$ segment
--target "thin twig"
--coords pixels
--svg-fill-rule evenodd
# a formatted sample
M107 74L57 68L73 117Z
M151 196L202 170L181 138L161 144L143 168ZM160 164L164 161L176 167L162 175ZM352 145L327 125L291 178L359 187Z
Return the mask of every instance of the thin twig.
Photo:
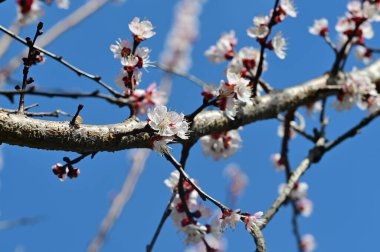
M277 15L277 8L279 4L280 1L279 0L275 0L275 3L273 8L273 12L270 20L268 26L268 33L264 40L259 42L261 47L260 50L260 56L258 65L256 73L253 80L253 94L255 97L256 93L257 87L258 84L263 71L264 59L264 54L269 36L271 34L272 28L275 24L275 19Z
M160 63L154 63L153 66L157 67L157 68L169 73L171 73L189 80L201 87L202 87L208 84L206 82L191 74L185 72L179 71Z
M326 144L325 150L328 151L347 139L353 137L359 133L360 133L360 129L361 129L366 126L372 121L377 118L380 114L380 110L378 110L360 121L359 123L343 134L333 141L330 142Z
M290 110L289 110L285 117L284 123L283 126L284 134L282 139L281 150L281 161L284 165L285 167L286 177L288 181L292 173L290 166L290 164L288 158L288 147L289 141L291 137L291 123L294 119L294 115L295 111L294 109Z
M33 40L29 39L31 38L26 38L25 43L28 47L29 49L28 54L26 58L23 58L24 65L23 72L23 77L21 91L25 90L27 85L33 82L33 79L28 79L28 76L30 67L34 64L36 56L37 56L36 51L34 48L34 45L37 39L42 33L43 24L41 21L37 26L37 27ZM24 112L24 105L25 93L20 93L20 97L18 110L19 114Z
M299 229L298 220L298 212L294 201L292 201L293 214L292 219L293 233L296 239L298 250L299 252L303 252L303 250L301 246L302 242L301 244L302 241Z
M203 200L207 200L211 201L211 202L222 210L222 212L229 209L229 208L224 205L220 202L212 197L202 190L199 186L195 184L184 170L179 162L169 153L165 153L164 156L178 171L185 181L192 185L192 186L198 193Z
M349 138L354 136L358 134L359 130L366 126L372 121L380 115L380 109L360 121L358 124L340 136L335 140L328 143L324 146L317 146L310 150L308 156L301 162L297 168L292 174L287 184L282 192L277 198L268 211L264 214L263 218L265 221L260 225L260 229L262 229L266 226L276 213L279 209L286 201L290 193L299 179L307 170L311 165L313 163L319 162L325 153L331 150L338 145Z
M118 92L101 80L101 76L94 75L86 72L75 66L63 59L63 57L55 55L55 54L51 52L37 46L33 46L33 48L41 52L59 62L71 70L75 72L79 76L83 76L96 82L106 89L113 95L116 97L123 97L123 94L122 94ZM7 34L18 41L25 45L28 45L26 40L23 39L15 34L4 27L0 25L0 30Z
M163 226L167 219L170 215L172 211L171 205L177 194L177 192L178 191L174 190L170 199L165 209L158 226L155 232L151 241L146 247L146 252L151 252L160 233Z
M23 91L19 90L0 90L0 95L7 97L13 104L14 100L14 96L23 93L30 95L47 97L51 98L54 97L73 98L71 99L84 98L96 98L101 99L107 101L112 104L114 104L120 107L128 106L130 103L130 99L126 98L117 98L101 93L97 90L88 93L76 92L54 91L50 91L36 90L33 86Z
M298 126L294 124L291 124L290 127L296 132L307 139L314 143L315 141L315 137L312 135L308 133ZM279 121L284 122L284 118L282 117L277 117L277 121L278 119Z

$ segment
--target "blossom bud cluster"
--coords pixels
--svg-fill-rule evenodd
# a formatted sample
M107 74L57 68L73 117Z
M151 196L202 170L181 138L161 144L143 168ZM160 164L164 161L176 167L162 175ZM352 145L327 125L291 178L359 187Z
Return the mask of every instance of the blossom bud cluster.
M58 8L64 9L68 9L70 4L70 0L43 0L45 1L39 0L18 0L16 1L17 5L17 14L18 18L17 19L20 24L25 25L29 24L35 21L41 17L42 15L43 17L44 12L41 6L43 2L44 3L49 5L53 2L56 2Z
M335 26L335 30L339 33L340 43L343 46L349 39L352 44L356 46L356 57L366 63L367 63L372 59L373 50L366 45L366 40L374 38L374 32L371 23L380 21L380 1L364 0L363 1L355 0L349 2L347 5L347 11L344 16L340 18ZM309 32L314 35L318 35L323 37L327 37L329 31L328 20L324 18L314 21L314 25L309 28Z
M71 165L63 165L60 163L58 163L52 166L52 172L63 182L66 177L66 176L71 179L79 177L80 171L79 169L74 167Z

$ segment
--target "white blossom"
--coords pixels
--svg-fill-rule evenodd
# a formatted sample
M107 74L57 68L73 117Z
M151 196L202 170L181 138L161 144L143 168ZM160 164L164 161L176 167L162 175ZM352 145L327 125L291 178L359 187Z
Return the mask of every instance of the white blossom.
M142 41L146 39L150 38L156 34L153 30L154 28L151 22L147 20L141 21L140 23L140 19L137 17L135 17L129 25L129 28L130 30L138 41Z
M249 231L252 227L254 225L260 225L264 223L264 219L262 219L264 213L261 211L259 211L252 215L245 217L244 221L246 224L245 228Z
M295 7L294 4L293 0L281 0L281 8L286 14L287 15L292 17L296 17L297 16L297 12Z
M309 217L311 214L313 210L313 202L307 198L305 197L298 199L295 203L297 211L303 216L305 217Z
M285 39L285 38L282 37L282 32L278 32L280 33L277 33L271 42L271 49L272 47L274 51L277 56L281 59L285 59L286 55L285 50L287 50L287 43Z
M233 49L237 42L234 31L229 31L231 32L222 34L221 38L217 41L216 45L211 46L205 53L205 55L211 63L220 63L226 60L227 59L231 59L233 56Z
M309 32L314 35L322 36L326 36L326 35L328 31L328 20L324 18L321 19L315 20L314 19L314 23L312 27L309 27Z
M230 228L235 229L236 225L240 220L242 216L240 214L240 209L236 209L238 210L231 211L227 211L227 210L223 213L221 225L221 229L223 232L226 228Z
M158 131L157 134L161 136L176 136L183 139L187 139L188 138L187 134L189 129L189 125L185 119L183 113L179 114L172 111L168 112L166 106L158 105L153 110L149 109L147 114L149 119L149 124L152 129Z
M304 234L301 239L301 243L300 245L302 249L303 252L313 252L316 248L317 245L316 244L314 236L310 234Z
M236 152L240 147L241 143L241 139L239 134L237 130L233 130L219 134L215 134L204 136L201 139L203 151L206 156L212 156L214 160L218 160L222 158L227 158Z
M132 44L129 42L125 40L121 40L120 38L117 40L115 45L113 44L110 45L110 49L113 53L114 54L114 58L124 58L128 57L131 53L132 52L131 48Z
M269 25L269 20L270 20L268 16L255 16L253 20L254 26L247 29L247 35L253 38L265 38L267 35L268 37L269 30L268 23Z

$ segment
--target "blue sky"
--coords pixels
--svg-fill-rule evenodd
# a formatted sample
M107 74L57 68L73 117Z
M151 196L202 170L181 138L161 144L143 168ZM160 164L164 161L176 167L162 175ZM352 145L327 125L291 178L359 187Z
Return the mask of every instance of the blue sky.
M0 251L14 251L18 247L28 252L51 251L59 252L74 251L84 251L95 235L110 205L112 196L118 192L130 168L129 152L100 153L93 159L85 159L77 166L82 170L79 178L61 183L51 172L51 166L65 156L76 157L75 153L37 150L2 144L5 165L0 174L1 183L0 198L0 220L39 216L42 220L34 225L18 227L0 232ZM380 204L377 196L380 192L377 142L380 138L378 131L379 122L375 121L358 136L348 141L325 156L322 161L312 167L302 179L310 184L309 197L314 203L314 213L309 217L299 219L301 233L312 233L316 238L318 245L317 251L373 251L377 246ZM130 0L122 4L109 4L97 13L66 33L46 48L64 57L75 65L89 72L101 75L106 82L112 84L120 66L119 62L113 58L108 46L118 38L130 38L128 24L135 16L150 19L156 28L157 35L143 43L152 49L151 59L158 60L171 24L176 1ZM271 154L280 151L280 139L277 134L278 121L270 120L247 126L241 131L244 146L232 158L218 162L204 157L199 144L194 147L187 165L189 174L198 180L201 186L212 195L223 201L226 197L227 180L223 175L224 168L231 163L237 163L249 177L249 185L236 206L247 212L266 211L277 195L277 186L284 181L284 174L275 172L269 160ZM333 54L321 39L308 33L308 27L312 25L314 19L325 17L329 19L332 28L337 18L345 12L346 1L295 1L300 15L296 19L289 18L275 30L282 30L289 43L288 57L283 61L268 53L269 70L262 76L276 88L284 88L321 75L329 69L333 61ZM143 251L151 238L171 194L163 183L173 169L160 155L153 153L149 159L134 194L107 238L102 251ZM246 30L255 15L268 13L273 1L264 0L244 1L209 0L205 4L200 20L201 26L200 35L194 46L191 73L208 82L217 83L223 78L224 65L214 65L208 62L203 55L204 51L217 40L222 32L234 29L239 39L238 48L245 46L258 46L254 40L246 36ZM102 101L85 99L81 101L32 97L26 97L28 105L37 102L41 105L36 111L49 111L59 108L73 114L79 102L86 106L81 114L87 124L106 124L120 122L128 116L128 109L118 109ZM96 83L79 77L49 58L44 65L31 68L31 74L40 87L61 89L91 91L99 88ZM291 209L285 206L263 231L270 251L296 251L296 243L291 230ZM172 97L168 106L177 112L190 113L201 103L200 88L188 81L175 76ZM329 109L330 124L326 132L331 140L367 114L355 108L348 112L337 113ZM183 238L170 220L166 224L157 242L155 251L184 251ZM228 251L253 251L253 241L241 223L236 229L226 231L225 236L228 241ZM54 7L46 8L46 15L42 18L46 30L86 1L73 1L70 11L59 10ZM311 145L298 136L290 145L290 158L293 168L306 156ZM7 1L0 5L0 24L8 27L16 14L14 1ZM158 70L152 69L143 75L143 86L159 81L163 74ZM0 62L3 67L11 57L24 46L15 43ZM0 107L15 108L4 97L0 97ZM22 30L22 36L31 36L35 30L33 26ZM364 65L351 58L346 69ZM317 122L310 117L307 122L310 130ZM379 46L379 38L375 37L370 44ZM21 80L21 71L17 71L12 77ZM179 156L179 146L173 146L175 156Z

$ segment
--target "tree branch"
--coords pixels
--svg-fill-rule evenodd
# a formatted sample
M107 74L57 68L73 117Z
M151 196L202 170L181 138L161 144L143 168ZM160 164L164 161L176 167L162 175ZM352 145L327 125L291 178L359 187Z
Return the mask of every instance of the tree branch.
M34 119L21 115L11 115L4 112L0 112L0 142L15 145L25 146L42 149L72 151L81 153L85 152L116 151L132 148L151 148L151 138L153 131L148 127L146 127L146 122L142 122L132 119L118 124L106 125L88 125L82 124L79 129L73 129L68 122L45 121ZM301 85L289 88L279 91L274 91L269 94L254 99L253 105L239 107L235 120L231 120L224 116L222 111L203 111L194 118L190 139L193 140L205 135L214 133L223 132L257 121L271 119L277 117L278 113L301 106L319 99L337 94L341 90L341 86L331 85L325 85L328 79L327 75L311 80ZM371 78L374 83L380 80L380 60L360 72Z

